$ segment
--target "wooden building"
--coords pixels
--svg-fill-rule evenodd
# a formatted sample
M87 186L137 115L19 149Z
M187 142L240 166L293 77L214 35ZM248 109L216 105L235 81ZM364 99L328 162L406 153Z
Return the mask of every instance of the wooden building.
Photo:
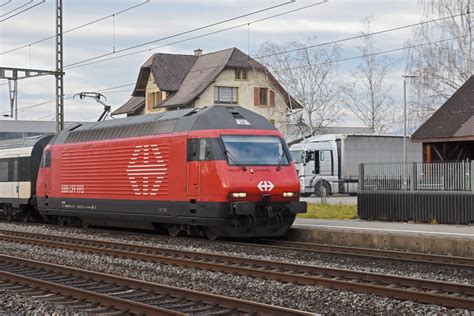
M471 76L413 135L411 141L423 143L423 158L424 162L449 162L470 161L474 160L474 76Z

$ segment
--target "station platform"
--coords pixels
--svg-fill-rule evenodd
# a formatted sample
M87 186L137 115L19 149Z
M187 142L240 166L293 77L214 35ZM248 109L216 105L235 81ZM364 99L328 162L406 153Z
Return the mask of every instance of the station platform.
M474 257L474 226L458 225L422 224L410 223L355 220L335 220L303 219L297 218L287 236L288 240L356 247L384 249L457 256Z

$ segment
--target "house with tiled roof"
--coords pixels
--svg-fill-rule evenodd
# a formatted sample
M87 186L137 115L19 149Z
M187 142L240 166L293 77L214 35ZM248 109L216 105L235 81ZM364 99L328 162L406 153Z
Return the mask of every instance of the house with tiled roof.
M471 76L411 137L412 141L422 143L423 145L423 159L425 162L456 161L470 161L474 160L474 76Z
M265 66L255 60L236 48L223 50L202 55L202 50L196 50L193 55L168 54L158 53L151 56L141 67L135 87L131 97L124 105L114 111L112 115L124 114L128 116L140 115L193 107L200 108L216 104L232 106L237 105L247 108L264 116L285 134L287 127L287 113L302 106L291 97Z

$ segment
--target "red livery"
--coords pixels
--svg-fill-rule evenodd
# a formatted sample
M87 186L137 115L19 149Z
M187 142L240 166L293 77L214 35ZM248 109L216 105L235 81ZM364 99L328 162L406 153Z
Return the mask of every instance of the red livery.
M210 238L221 236L235 237L276 236L285 234L295 219L296 212L306 212L306 203L299 202L299 181L287 147L280 133L263 117L240 107L216 106L202 109L189 109L144 116L88 124L57 134L44 149L36 185L37 208L43 217L63 223L79 222L85 225L99 225L147 228L166 228L172 236L184 231L189 233L202 231Z

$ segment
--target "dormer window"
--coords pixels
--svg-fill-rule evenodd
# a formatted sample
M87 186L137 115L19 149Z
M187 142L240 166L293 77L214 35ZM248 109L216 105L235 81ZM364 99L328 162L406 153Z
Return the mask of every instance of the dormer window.
M160 103L163 101L164 97L164 92L160 91L156 91L158 92L149 92L147 95L147 105L148 109L156 109L158 108Z
M238 80L247 80L248 74L246 69L236 69L234 70L235 74L235 79Z

